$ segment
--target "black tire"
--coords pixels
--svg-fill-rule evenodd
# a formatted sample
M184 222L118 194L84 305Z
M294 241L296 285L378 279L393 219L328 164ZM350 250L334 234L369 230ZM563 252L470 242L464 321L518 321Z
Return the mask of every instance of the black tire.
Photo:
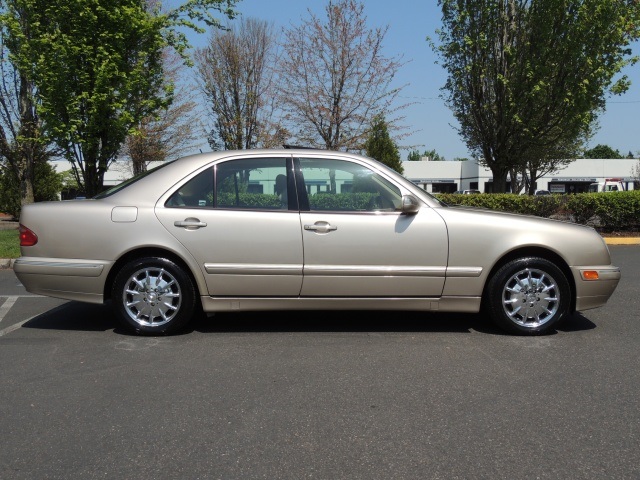
M507 332L522 335L539 335L547 333L556 327L567 315L570 309L571 291L569 283L563 272L550 261L537 257L528 257L510 261L499 269L488 282L485 294L485 309L495 324Z
M140 335L166 335L175 333L184 328L192 318L196 309L196 292L190 276L180 267L169 259L154 257L146 257L131 261L122 267L115 278L112 289L111 299L118 319L128 330Z

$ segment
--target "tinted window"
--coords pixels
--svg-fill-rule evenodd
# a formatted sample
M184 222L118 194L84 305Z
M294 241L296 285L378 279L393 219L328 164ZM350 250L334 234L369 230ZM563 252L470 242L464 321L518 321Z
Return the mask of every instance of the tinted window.
M213 205L213 169L209 168L184 184L173 194L167 202L165 206L176 207L201 208L211 208Z
M219 164L215 167L215 190L216 194L215 203L215 208L248 209L288 209L288 178L285 158L261 158L259 159L245 159L229 161Z
M394 211L401 208L401 192L396 186L372 170L355 162L329 159L310 159L300 158L300 165L309 201L309 207L311 211L354 211L361 212Z

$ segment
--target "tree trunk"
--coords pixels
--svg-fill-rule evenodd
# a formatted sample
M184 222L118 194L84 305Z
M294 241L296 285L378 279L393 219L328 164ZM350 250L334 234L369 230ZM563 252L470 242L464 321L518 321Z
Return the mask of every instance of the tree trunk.
M492 166L491 168L493 176L492 193L506 193L507 189L507 175L508 171L500 167Z
M33 189L34 175L35 152L37 148L37 135L38 127L35 115L33 102L31 97L31 93L34 89L33 85L24 75L20 75L19 96L20 122L21 120L20 133L18 142L17 160L18 178L20 182L20 204L23 206L34 202L34 193Z

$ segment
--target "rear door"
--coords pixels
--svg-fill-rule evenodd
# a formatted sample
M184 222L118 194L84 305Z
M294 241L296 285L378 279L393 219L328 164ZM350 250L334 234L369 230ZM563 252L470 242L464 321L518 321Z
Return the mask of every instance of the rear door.
M185 181L163 206L157 207L156 214L166 229L188 248L197 261L205 275L209 296L298 296L301 290L303 263L301 228L295 195L289 195L290 200L275 188L278 175L283 175L293 184L290 162L286 157L264 158L244 158L219 162Z

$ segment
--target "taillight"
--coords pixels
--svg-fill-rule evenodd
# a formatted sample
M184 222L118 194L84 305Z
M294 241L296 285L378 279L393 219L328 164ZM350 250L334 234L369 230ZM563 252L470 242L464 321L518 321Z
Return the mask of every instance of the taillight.
M32 246L36 244L38 240L37 235L33 231L21 224L19 226L20 246L23 247Z

